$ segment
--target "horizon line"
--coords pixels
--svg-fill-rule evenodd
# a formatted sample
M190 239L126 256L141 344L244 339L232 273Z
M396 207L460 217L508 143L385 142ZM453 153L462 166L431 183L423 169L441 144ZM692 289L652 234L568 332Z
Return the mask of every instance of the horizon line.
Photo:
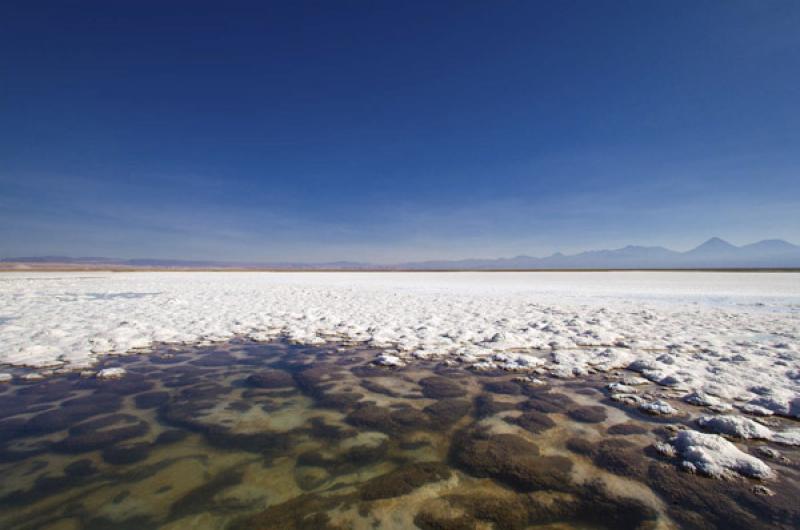
M716 241L738 249L765 242L786 243L800 250L800 246L781 238L767 238L739 245L734 244L717 236L713 236L685 251L674 250L662 245L643 245L631 244L614 248L587 249L568 254L558 251L546 255L536 256L522 253L511 256L502 256L482 258L469 257L459 258L432 258L397 261L382 264L370 261L350 260L345 259L308 261L286 259L266 260L226 260L214 258L176 258L85 256L78 256L51 254L0 257L0 264L61 263L91 264L105 262L109 265L120 265L134 267L148 267L131 262L149 261L156 262L175 262L177 267L197 262L199 267L206 266L212 270L215 265L227 269L239 267L245 269L259 268L285 270L286 267L318 267L333 266L331 270L339 270L337 264L365 267L375 267L377 271L392 267L402 271L402 266L412 266L439 263L456 263L468 261L507 261L523 258L542 260L557 257L575 257L586 253L619 251L631 248L665 250L678 254L686 254L707 244ZM675 267L653 267L652 270L671 270ZM551 270L562 270L563 268L556 267ZM618 270L632 270L627 267ZM600 268L597 270L617 270ZM466 270L461 268L453 270ZM537 268L532 270L545 270Z

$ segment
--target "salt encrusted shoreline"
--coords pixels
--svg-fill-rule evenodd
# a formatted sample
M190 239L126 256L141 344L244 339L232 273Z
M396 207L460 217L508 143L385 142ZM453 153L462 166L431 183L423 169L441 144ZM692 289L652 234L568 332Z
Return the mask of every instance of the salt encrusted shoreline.
M414 357L437 358L479 369L499 368L559 377L571 377L626 368L691 400L705 400L720 408L734 404L746 412L800 417L800 274L663 272L561 273L6 273L0 274L0 362L16 366L87 368L98 354L121 354L159 342L221 341L240 335L259 341L284 336L298 343L319 344L334 340L363 342L385 349L378 361L387 364L413 362Z

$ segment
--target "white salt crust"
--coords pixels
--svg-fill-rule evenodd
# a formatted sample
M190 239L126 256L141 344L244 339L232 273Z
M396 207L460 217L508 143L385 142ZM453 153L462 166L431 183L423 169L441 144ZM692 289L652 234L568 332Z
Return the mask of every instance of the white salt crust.
M697 419L697 424L706 430L736 438L749 439L758 439L767 440L786 445L800 445L800 429L791 429L784 432L775 432L768 427L745 417L729 415L719 415L715 416L702 416Z
M118 379L123 378L126 374L126 370L122 368L106 368L97 372L96 377L101 380Z
M377 362L398 366L420 358L441 359L478 368L501 368L565 378L629 368L645 379L686 394L689 403L734 403L742 409L800 417L800 273L601 272L467 273L220 273L204 272L68 273L0 272L0 364L82 369L91 366L98 354L122 354L160 342L215 342L239 336L265 341L282 335L298 343L321 344L330 341L357 341L386 349ZM636 380L631 374L621 380L627 385Z
M742 451L733 444L717 434L706 434L691 430L679 431L672 441L676 453L682 460L682 467L688 471L697 472L715 478L729 478L737 474L752 478L765 479L775 476L773 470L761 460ZM662 453L669 454L662 449Z
M639 404L639 409L649 414L667 416L675 414L679 412L667 402L663 400L658 400L651 402L647 402Z

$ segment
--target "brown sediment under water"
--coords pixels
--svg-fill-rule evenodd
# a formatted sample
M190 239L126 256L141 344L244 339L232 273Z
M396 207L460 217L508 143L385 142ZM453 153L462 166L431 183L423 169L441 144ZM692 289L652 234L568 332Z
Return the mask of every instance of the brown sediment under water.
M0 529L391 529L523 529L792 528L800 525L797 483L785 478L774 495L756 495L758 482L744 479L721 481L685 473L653 449L653 442L668 440L671 425L630 412L604 398L602 378L536 384L507 372L474 372L423 360L406 367L387 368L370 365L377 351L358 347L306 347L281 342L255 343L238 340L212 346L158 347L148 354L104 358L98 368L124 366L127 375L116 381L69 374L34 382L0 385ZM787 462L784 477L798 470Z

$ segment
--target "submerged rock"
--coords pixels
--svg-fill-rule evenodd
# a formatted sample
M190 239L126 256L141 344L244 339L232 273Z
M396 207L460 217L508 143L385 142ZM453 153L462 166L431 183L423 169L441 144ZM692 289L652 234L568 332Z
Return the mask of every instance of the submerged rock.
M374 478L364 483L359 489L361 498L365 500L373 500L400 496L408 493L428 483L436 482L450 478L451 472L447 466L440 462L420 462L407 465L389 473Z
M203 367L222 367L234 365L238 363L237 359L228 353L220 351L213 351L202 356L194 360L190 361L191 365Z
M587 423L599 423L604 421L607 417L605 408L601 406L585 406L572 409L568 412L569 417L577 421Z
M589 440L585 438L573 437L566 440L566 447L573 452L588 457L597 466L615 474L642 480L646 480L647 469L659 451L649 445L645 447L624 438L608 438L597 440ZM671 450L673 446L665 445Z
M19 429L12 433L15 436L30 436L57 432L73 426L77 423L102 414L116 411L121 407L122 401L117 395L111 395L102 399L95 396L88 396L64 401L59 409L53 409L34 415Z
M528 503L525 496L509 491L486 491L479 494L454 494L439 498L432 502L427 503L424 508L417 513L414 519L415 526L423 530L472 530L487 527L487 523L498 529L511 530L522 530L528 526Z
M186 400L196 401L205 400L214 400L229 393L230 389L222 385L209 382L204 382L184 388L180 391L180 397Z
M433 428L445 428L455 423L468 414L471 409L471 405L469 400L452 398L454 399L442 399L424 408L422 411L430 415L430 422Z
M499 394L517 395L521 393L521 386L513 381L495 381L486 383L483 385L485 390L492 393Z
M328 393L321 393L316 396L316 404L321 407L330 408L341 411L350 409L358 403L364 396L363 394L356 392L332 392Z
M529 395L529 399L521 405L524 409L535 410L545 413L550 413L565 412L577 405L570 397L562 393L533 391Z
M430 417L423 412L409 405L410 406L399 407L391 412L390 416L393 423L403 429L413 430L427 428Z
M126 414L113 414L82 423L70 428L68 436L60 441L53 444L53 449L59 452L70 453L81 453L104 448L120 442L126 440L144 435L149 431L149 425L137 417Z
M718 481L700 476L680 472L673 467L662 464L652 464L649 469L647 482L666 500L670 516L683 528L702 530L708 528L717 528L735 530L765 530L777 528L797 528L800 523L800 516L795 497L778 498L753 494L748 484L735 481Z
M476 415L479 419L492 416L498 413L510 410L514 410L517 406L517 404L500 401L494 398L492 394L483 394L476 396L475 401Z
M16 396L22 399L17 400L29 405L44 403L50 403L66 399L71 396L76 389L72 381L65 378L58 378L56 379L45 380L38 383L21 387L17 389Z
M573 438L568 441L567 446L570 450L590 457L596 466L615 474L644 480L651 460L644 453L643 449L630 441L618 438L606 439L596 442L590 442L583 439Z
M447 398L455 398L464 396L467 393L463 386L450 379L438 376L432 376L420 380L419 383L422 388L422 392L425 397L436 399Z
M258 513L242 517L230 525L230 530L343 530L341 526L331 524L330 516L326 513L350 499L343 495L329 495L325 496L312 493L308 493L292 498L285 502L273 505Z
M568 458L557 456L540 456L538 446L515 434L491 434L481 431L472 431L456 436L451 453L452 461L467 472L478 477L488 477L496 479L522 491L532 491L540 489L549 489L563 491L568 491L572 489L570 474L572 463Z
M189 436L189 432L181 429L169 429L162 432L156 437L155 441L155 445L163 444L167 444L179 442L183 440L188 436Z
M98 472L93 461L89 459L81 459L72 462L64 467L64 475L71 477L84 477L92 475Z
M430 428L431 416L409 405L398 407L393 409L382 407L369 403L363 403L356 406L345 418L347 422L355 427L360 427L378 431L389 434L395 434L406 433ZM437 410L442 413L446 412L443 408Z
M398 397L398 393L394 390L384 385L370 379L362 379L359 383L363 388L371 392L386 395L392 397Z
M122 465L135 463L147 458L150 452L150 444L146 443L139 443L128 445L116 445L103 449L102 454L103 461L115 465Z
M607 430L608 434L615 435L623 435L621 436L632 435L645 434L649 431L647 429L639 425L631 423L627 423L623 424L617 424L610 426Z
M279 454L289 446L290 433L265 430L254 432L236 432L229 424L223 423L205 415L206 411L214 406L214 401L198 402L182 399L169 402L159 408L159 418L162 422L172 426L190 430L202 434L209 443L214 446L229 449L235 449L264 454Z
M313 490L321 486L330 480L330 474L323 467L309 466L300 466L295 468L294 477L299 487L305 491Z
M346 417L347 422L356 427L363 427L389 433L396 431L398 427L392 419L390 409L385 408L370 404L365 404L358 407Z
M285 388L295 386L294 378L286 371L274 370L262 370L256 373L250 375L245 379L246 384L252 387L272 389L273 388Z
M142 409L146 409L155 408L167 402L170 397L170 393L163 391L157 391L155 392L150 392L139 394L134 397L134 402L137 408Z
M507 418L506 422L513 423L532 433L540 433L556 426L555 421L545 414L537 411L528 411L515 418Z

